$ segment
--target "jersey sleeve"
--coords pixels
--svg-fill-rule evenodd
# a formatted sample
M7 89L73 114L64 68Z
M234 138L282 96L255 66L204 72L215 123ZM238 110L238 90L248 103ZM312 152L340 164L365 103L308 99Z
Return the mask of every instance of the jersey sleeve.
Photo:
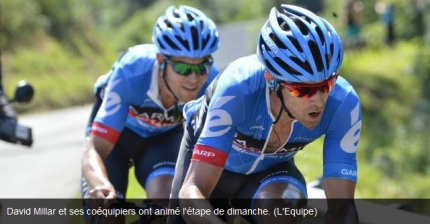
M323 151L323 178L338 178L345 179L357 182L357 168L356 151L360 135L362 122L361 107L359 99L355 92L351 90L340 104L334 115L330 125L325 135Z
M217 166L224 167L224 166L233 143L233 139L236 131L236 127L243 123L245 110L244 99L239 85L235 79L233 74L228 73L226 74L222 74L217 83L209 104L204 125L193 153L192 160L203 161Z
M106 86L108 82L110 76L110 72L109 72L105 74L104 74L99 77L98 78L95 83L94 86L93 92L96 97L102 97L103 99L102 91ZM98 95L99 94L101 95Z
M127 79L131 72L127 65L118 65L112 72L105 89L103 101L92 126L91 133L106 139L115 144L125 124L128 115L129 105L131 105L133 100L132 95L130 92L131 88Z

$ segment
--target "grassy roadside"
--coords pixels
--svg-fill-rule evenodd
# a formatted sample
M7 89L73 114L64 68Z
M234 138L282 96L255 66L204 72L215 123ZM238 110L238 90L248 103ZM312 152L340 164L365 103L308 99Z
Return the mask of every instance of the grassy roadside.
M56 41L46 37L39 46L34 48L24 47L16 49L14 52L2 52L3 86L8 97L11 98L15 89L16 84L21 80L27 80L35 88L35 94L31 103L23 105L13 104L19 113L32 113L64 108L92 103L93 99L93 85L97 78L109 70L111 65L116 60L116 53L106 52L102 56L95 52L88 51L85 56L78 56L70 52L67 48Z

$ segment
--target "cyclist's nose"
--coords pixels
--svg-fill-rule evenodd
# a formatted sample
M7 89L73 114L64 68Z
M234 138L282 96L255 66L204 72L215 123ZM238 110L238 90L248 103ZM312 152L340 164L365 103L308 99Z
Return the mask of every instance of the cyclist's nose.
M187 76L187 80L194 83L198 82L200 78L201 78L203 77L195 72L193 72Z

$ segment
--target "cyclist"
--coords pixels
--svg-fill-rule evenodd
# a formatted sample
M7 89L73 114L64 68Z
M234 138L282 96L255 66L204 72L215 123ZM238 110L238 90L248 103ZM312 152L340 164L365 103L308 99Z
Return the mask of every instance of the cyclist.
M250 223L299 223L303 220L302 216L289 215L274 217L274 208L307 208L307 192L305 179L294 163L294 156L307 145L321 136L325 135L323 150L323 183L327 198L353 199L357 177L356 149L361 128L361 108L359 99L352 86L338 74L343 58L343 49L341 41L334 28L324 19L303 8L283 3L281 12L273 8L259 35L257 53L234 61L215 80L208 88L204 96L185 105L184 110L186 126L178 157L172 189L170 208L191 209L215 209L215 205L238 209ZM328 202L327 223L357 223L358 216L353 200L340 200ZM200 216L182 212L182 216L168 216L168 223L183 223L184 219L189 223L223 223L223 218L213 214ZM273 215L254 215L256 209L267 209ZM208 200L181 200L188 198L200 198Z
M144 189L149 199L168 199L169 197L176 159L183 133L183 123L182 110L185 103L204 94L204 90L219 72L218 68L214 65L211 54L215 52L219 45L218 32L215 23L201 11L195 8L187 6L169 6L164 15L159 17L153 28L152 44L142 44L129 48L115 63L109 73L100 77L95 84L95 94L97 99L94 105L87 132L89 136L83 156L82 166L83 176L82 191L84 199L101 199L124 198L127 189L130 160L134 166L137 180ZM86 207L95 208L107 206L104 200L86 200ZM123 223L125 217L120 217L118 222ZM167 200L161 202L167 206Z

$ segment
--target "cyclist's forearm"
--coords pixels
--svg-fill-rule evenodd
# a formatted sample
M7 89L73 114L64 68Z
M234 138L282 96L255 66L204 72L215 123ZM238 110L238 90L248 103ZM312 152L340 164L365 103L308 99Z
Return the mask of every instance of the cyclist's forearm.
M82 162L82 167L83 175L86 180L88 185L89 185L90 189L92 189L97 186L105 186L110 184L107 174L106 168L101 157L100 156L95 150L85 150Z

